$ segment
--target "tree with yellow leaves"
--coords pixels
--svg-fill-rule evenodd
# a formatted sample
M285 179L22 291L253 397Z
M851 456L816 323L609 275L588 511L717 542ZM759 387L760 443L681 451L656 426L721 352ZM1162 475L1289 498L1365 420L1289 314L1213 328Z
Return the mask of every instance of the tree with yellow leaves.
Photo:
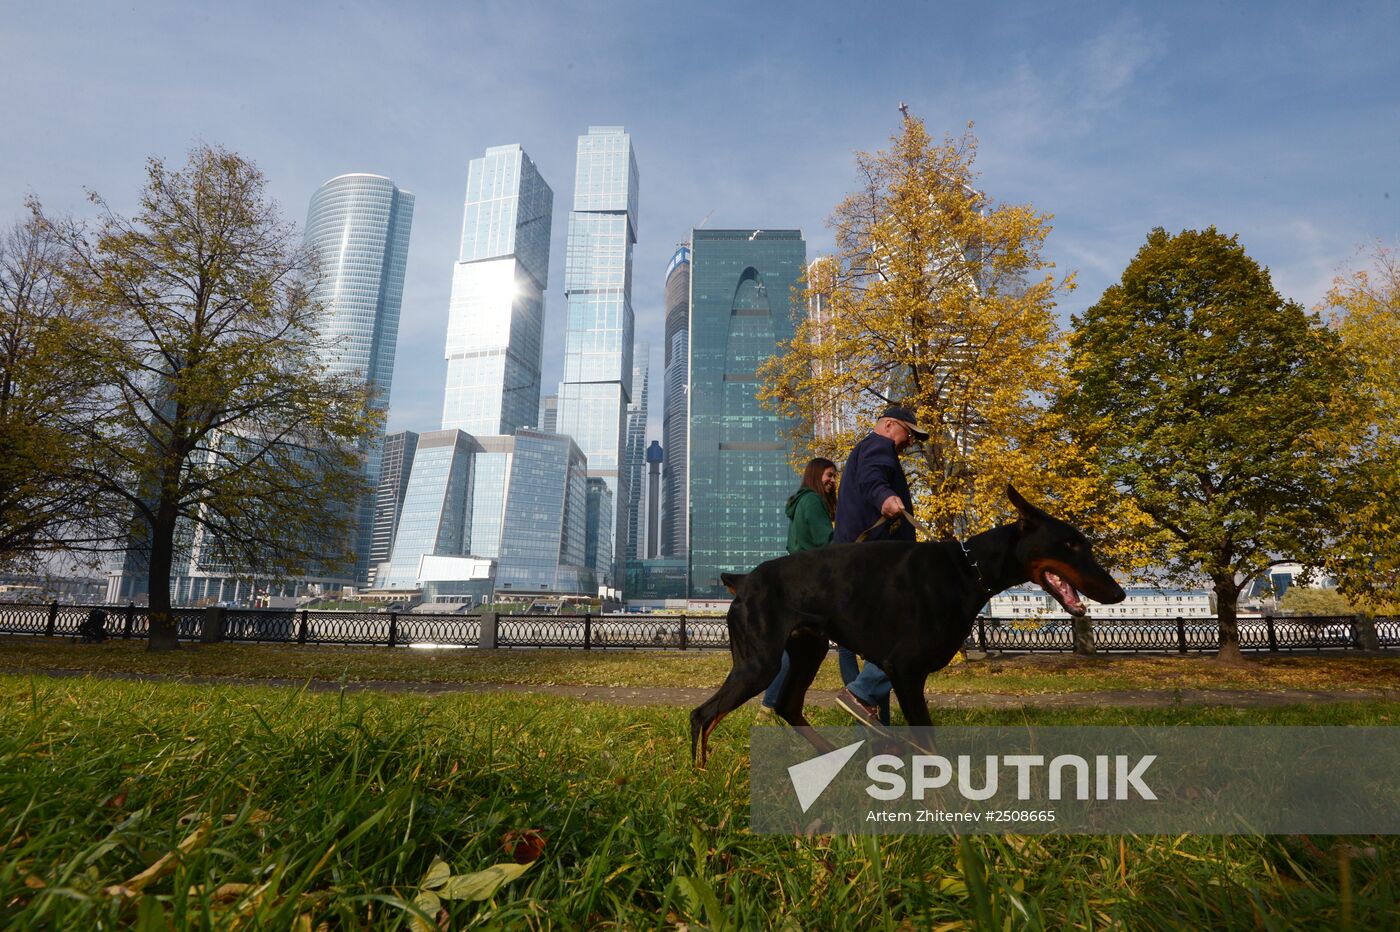
M1357 365L1355 383L1347 394L1357 425L1337 439L1351 446L1346 506L1339 509L1337 533L1328 563L1343 590L1357 602L1373 608L1382 601L1400 599L1400 254L1379 244L1371 251L1372 268L1359 270L1335 280L1322 309L1330 311L1329 322L1340 336L1344 352Z
M1052 510L1102 534L1116 529L1119 544L1133 539L1121 531L1130 524L1105 482L1070 442L1063 417L1048 404L1065 385L1064 342L1053 313L1057 296L1073 288L1073 275L1057 279L1042 252L1051 218L1027 205L997 204L977 186L973 166L977 144L970 127L959 137L934 143L920 120L907 115L889 150L856 154L860 186L837 206L828 222L835 234L836 254L813 262L801 287L807 316L797 324L794 339L760 370L762 403L789 419L794 466L820 454L840 462L889 403L912 406L931 438L906 463L918 515L940 536L968 535L999 522L1009 481L1038 499L1053 498Z

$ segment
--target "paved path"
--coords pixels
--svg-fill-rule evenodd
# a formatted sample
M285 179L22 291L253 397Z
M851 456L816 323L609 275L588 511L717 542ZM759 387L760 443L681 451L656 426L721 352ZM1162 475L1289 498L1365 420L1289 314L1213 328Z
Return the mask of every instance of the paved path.
M1096 707L1162 708L1176 706L1213 706L1270 707L1310 704L1386 700L1400 703L1400 689L1340 690L1302 690L1177 689L1169 690L1064 692L1045 694L980 693L968 694L928 693L928 702L933 709L1089 708ZM85 671L44 671L0 670L3 674L114 679L134 681L163 681L202 684L306 688L313 691L376 691L432 695L462 693L535 694L628 705L665 705L694 707L713 694L713 689L682 687L641 687L421 682L382 680L350 682L214 677L166 676L147 674L92 673ZM814 690L807 695L808 705L834 705L835 692Z

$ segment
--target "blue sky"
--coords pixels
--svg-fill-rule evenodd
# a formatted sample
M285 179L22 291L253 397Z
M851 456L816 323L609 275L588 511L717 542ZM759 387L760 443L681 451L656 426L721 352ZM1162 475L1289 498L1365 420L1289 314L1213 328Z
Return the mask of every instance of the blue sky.
M86 213L83 188L99 191L119 210L132 210L150 154L178 164L196 139L225 145L258 162L286 216L300 224L315 187L344 171L383 173L417 196L389 428L435 429L441 414L444 333L468 161L493 144L521 143L556 192L543 390L558 382L562 355L563 261L576 138L591 124L623 124L632 135L642 178L633 296L638 336L653 346L653 386L659 382L663 273L674 247L710 211L709 227L802 228L812 257L831 248L825 218L854 182L852 151L881 148L898 126L901 100L939 137L975 121L982 187L998 202L1029 203L1056 216L1046 253L1081 286L1059 304L1062 318L1088 307L1120 274L1152 228L1216 227L1237 234L1285 295L1312 306L1367 243L1400 239L1400 3L785 3L389 3L94 2L0 0L0 223L17 219L30 192L56 212Z

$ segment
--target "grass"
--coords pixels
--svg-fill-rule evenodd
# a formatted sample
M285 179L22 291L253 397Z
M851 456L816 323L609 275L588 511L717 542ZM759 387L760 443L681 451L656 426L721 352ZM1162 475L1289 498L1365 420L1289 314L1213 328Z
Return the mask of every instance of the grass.
M77 645L66 639L0 637L0 670L12 672L71 671L187 676L363 682L372 680L423 683L519 683L533 685L564 684L621 687L717 687L731 665L727 651L518 650L480 651L223 644L193 646L163 654L146 653L143 641L113 641L100 645ZM1346 690L1395 688L1400 682L1400 651L1390 656L1369 657L1342 653L1263 656L1239 666L1222 665L1209 656L1160 654L1116 655L1081 658L1065 654L1021 655L954 665L928 679L927 691L932 694L1010 693L1028 695L1087 691L1225 689L1277 690L1282 689ZM833 690L841 686L835 662L830 659L819 673L813 688Z
M418 696L0 675L0 926L31 928L165 927L274 928L410 928L425 875L436 869L438 892L464 892L461 877L506 862L522 836L544 846L529 868L480 900L441 899L443 927L617 928L1088 928L1383 928L1400 912L1395 838L1155 837L767 837L748 834L746 732L754 713L740 709L719 728L707 772L689 766L687 722L682 711L514 695ZM1400 703L1373 702L1284 709L1188 709L946 713L943 723L1212 724L1396 724ZM845 724L834 712L820 710L817 724ZM437 857L458 880L443 883Z

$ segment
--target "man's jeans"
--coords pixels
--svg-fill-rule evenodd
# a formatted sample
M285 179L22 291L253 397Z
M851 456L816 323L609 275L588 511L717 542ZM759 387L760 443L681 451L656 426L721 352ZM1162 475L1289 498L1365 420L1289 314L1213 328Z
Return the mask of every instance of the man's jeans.
M889 724L890 709L891 681L879 667L867 659L858 677L846 684L849 691L859 699L879 708L881 721L885 724Z
M766 690L761 703L771 709L776 707L784 683L789 672L790 662L786 649L782 654L780 670Z
M839 669L843 685L848 685L859 676L860 668L856 654L848 648L837 646Z

